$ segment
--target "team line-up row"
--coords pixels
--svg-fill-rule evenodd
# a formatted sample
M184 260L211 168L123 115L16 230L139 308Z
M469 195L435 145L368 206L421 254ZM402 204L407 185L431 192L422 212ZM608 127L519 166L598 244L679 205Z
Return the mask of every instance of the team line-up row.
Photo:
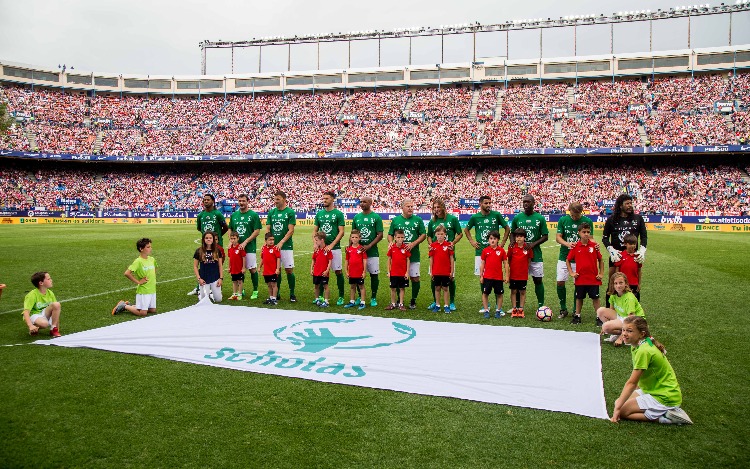
M633 372L614 405L612 422L626 419L673 424L693 423L681 406L682 394L673 369L666 359L664 346L652 337L639 301L641 269L646 253L647 233L642 218L633 212L632 198L624 193L617 198L612 215L606 221L602 240L609 254L609 283L606 308L599 305L599 289L605 272L599 244L592 240L593 222L582 214L581 203L570 203L569 214L559 221L556 239L561 246L557 272L558 295L561 303L560 318L566 317L565 284L569 277L575 278L575 311L572 324L581 324L580 312L586 295L592 299L598 323L614 345L629 344L632 348ZM433 310L447 313L455 309L455 266L454 245L465 236L475 249L475 274L480 277L484 318L490 318L489 296L494 291L497 303L495 318L503 317L502 298L505 283L510 285L513 317L522 317L528 276L532 275L539 304L537 318L550 321L552 312L544 305L543 266L540 245L549 239L545 219L534 210L534 196L523 197L523 211L514 217L510 227L500 214L492 210L490 197L480 197L480 210L472 216L462 233L456 217L447 213L442 199L432 201L433 216L427 226L414 213L411 199L402 200L402 214L393 220L387 235L391 302L387 309L404 309L405 289L412 280L412 298L409 306L414 310L419 289L420 253L418 245L428 237L431 276L434 295ZM194 268L200 297L211 295L216 302L222 301L223 259L228 255L233 288L232 299L243 299L244 271L250 270L254 288L251 299L258 299L258 270L262 271L270 293L266 305L277 305L282 265L288 276L290 301L296 302L293 252L294 212L286 205L286 193L276 191L274 208L269 211L259 265L256 261L256 240L262 228L259 216L248 208L248 196L239 195L239 209L231 215L229 224L215 207L213 195L205 194L196 227L202 232L201 245L194 254ZM350 301L343 307L365 309L364 274L370 273L372 292L371 306L375 306L379 274L379 243L384 235L382 219L372 210L370 197L361 197L361 213L355 215L346 251L346 271L350 286ZM335 272L340 294L338 304L343 305L344 284L341 243L345 227L343 214L334 208L335 193L323 193L323 208L316 214L311 272L318 307L328 308L328 281L330 269ZM141 316L156 312L156 266L150 239L142 238L135 243L140 254L124 273L136 286L136 305L121 300L112 311L113 315L126 311ZM30 278L35 288L25 297L23 316L33 336L42 328L50 327L52 337L59 337L60 305L51 289L53 282L48 272L37 272ZM222 249L222 235L231 229L228 249ZM510 236L507 252L503 249Z

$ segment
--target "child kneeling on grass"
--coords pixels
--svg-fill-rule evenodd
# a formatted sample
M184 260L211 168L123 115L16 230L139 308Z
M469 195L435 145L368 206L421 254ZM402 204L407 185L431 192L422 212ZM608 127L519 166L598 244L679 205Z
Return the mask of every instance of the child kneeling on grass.
M127 311L137 316L145 316L149 313L156 313L156 271L157 263L155 259L150 255L152 251L152 241L147 238L143 238L136 241L136 246L139 253L139 257L135 259L124 273L124 276L137 285L136 292L136 305L134 306L127 301L122 300L112 309L112 315L115 315L123 311Z
M31 282L34 287L26 296L24 300L24 309L22 313L23 318L29 330L30 335L37 335L40 328L50 328L50 337L55 338L60 337L59 326L59 321L61 310L61 306L54 294L50 289L54 284L48 272L43 272L34 273L31 278Z
M693 423L685 411L680 408L682 401L682 394L673 369L665 356L666 352L664 346L651 336L646 320L638 316L629 316L623 320L622 334L624 341L632 347L632 355L633 371L615 404L611 421L616 422L623 419L671 424L689 424Z

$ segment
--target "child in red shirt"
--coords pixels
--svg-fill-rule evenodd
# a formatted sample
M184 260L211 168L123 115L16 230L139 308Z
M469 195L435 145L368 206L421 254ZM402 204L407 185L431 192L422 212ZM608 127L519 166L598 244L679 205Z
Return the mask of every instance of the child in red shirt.
M430 271L435 287L435 306L433 311L440 312L440 296L442 291L444 302L444 312L450 315L450 299L449 288L455 274L455 262L453 244L447 241L447 232L444 225L438 225L434 230L436 241L429 245Z
M350 234L350 246L346 248L346 259L347 263L346 268L350 286L350 302L343 307L350 308L357 306L360 311L365 308L365 287L364 283L365 273L365 265L367 258L366 252L360 244L361 235L359 230L353 228ZM355 299L357 294L359 294L360 303L356 306Z
M515 305L511 311L511 317L524 318L524 311L529 264L534 255L533 250L525 241L526 235L526 231L522 228L517 228L513 233L513 241L508 250L509 276L509 285L511 292L511 307L515 300Z
M268 232L265 236L265 244L261 250L261 259L260 268L263 273L264 279L267 284L269 292L269 298L263 304L277 305L278 279L280 273L281 253L278 247L274 246L274 237L272 233Z
M314 303L323 308L329 307L329 270L333 254L330 250L325 249L326 245L325 241L326 237L325 233L321 231L314 236L314 251L312 255L312 260L310 272L313 277L314 293L316 298ZM321 287L324 293L321 296Z
M496 303L495 318L499 318L505 315L502 308L504 290L503 281L509 279L508 272L508 257L504 249L498 245L500 238L499 231L493 230L488 234L489 246L483 250L481 254L480 273L480 282L482 285L482 298L484 310L484 318L490 319L489 304L489 294L494 290L496 297Z
M566 262L569 273L575 280L576 311L570 324L580 324L583 301L587 295L592 299L595 315L600 306L599 287L602 283L602 274L604 267L603 259L598 244L591 239L591 226L587 223L581 223L578 229L579 235L579 240L569 251ZM577 271L573 272L571 262L575 262ZM597 317L597 325L602 326L601 320Z
M230 235L229 262L230 272L233 288L233 293L228 300L242 300L243 298L242 292L244 287L245 273L245 261L246 253L239 243L239 236L236 231L232 231Z
M624 238L623 243L626 248L621 254L621 260L615 263L618 270L626 275L630 289L640 302L641 270L643 264L636 262L636 257L637 239L635 235L630 234Z
M411 252L404 244L405 234L403 230L398 229L394 231L394 238L395 242L389 248L387 253L388 259L388 269L390 278L391 298L391 304L384 309L388 310L392 310L397 308L402 311L406 309L403 304L405 291L409 278L408 274L410 263Z

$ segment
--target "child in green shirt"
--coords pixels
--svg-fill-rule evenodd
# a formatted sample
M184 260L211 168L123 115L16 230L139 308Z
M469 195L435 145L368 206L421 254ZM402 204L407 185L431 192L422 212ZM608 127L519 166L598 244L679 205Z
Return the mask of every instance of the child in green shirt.
M624 319L622 334L624 341L632 347L633 371L615 404L611 421L616 423L621 419L664 423L665 424L693 424L685 411L680 408L682 401L681 390L672 367L666 358L664 346L651 336L646 320L643 317L632 315Z
M136 292L136 303L134 307L130 302L123 300L119 301L112 311L113 316L123 311L127 311L137 316L145 316L149 313L153 314L156 313L156 271L157 263L155 259L150 255L152 251L152 241L147 238L143 238L136 241L136 246L140 254L132 263L124 273L124 276L137 285Z
M59 321L61 310L61 305L56 299L55 294L49 289L53 286L53 282L48 272L35 272L31 278L31 282L34 287L26 296L24 300L24 308L22 314L24 320L29 330L30 335L37 335L40 328L50 328L50 337L55 338L60 337L59 326Z

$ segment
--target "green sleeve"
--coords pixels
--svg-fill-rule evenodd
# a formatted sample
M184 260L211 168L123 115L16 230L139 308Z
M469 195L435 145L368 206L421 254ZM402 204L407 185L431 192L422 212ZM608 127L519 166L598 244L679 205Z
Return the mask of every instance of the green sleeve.
M202 225L201 221L201 217L200 213L199 213L196 218L196 229L200 232L202 232L201 225Z
M633 360L633 366L634 370L647 370L650 362L650 357L645 347L641 346L636 351Z
M467 223L467 224L466 228L470 230L475 226L475 217L476 216L472 215Z
M418 220L417 227L418 225L417 234L419 235L426 234L425 225L424 227L424 222L420 217L416 217L418 218Z
M262 229L262 224L260 218L260 217L257 213L254 215L255 221L254 219L253 231Z
M393 236L396 229L396 219L394 218L391 222L389 227L388 234L389 236Z
M28 310L28 311L32 312L34 307L36 303L34 292L34 289L25 296L24 303L24 310Z
M345 226L346 222L344 213L340 211L339 212L337 215L339 222L338 226Z
M321 225L319 217L319 213L320 212L316 213L314 220L314 226L320 228Z
M547 223L543 216L540 215L541 221L541 225L540 234L543 235L548 235L549 233L548 226L547 228Z
M434 238L434 229L432 221L428 222L428 225L426 233L429 238Z
M452 226L453 230L456 234L460 234L462 232L461 230L460 223L457 217L454 217L452 220Z
M288 207L289 212L291 215L291 222L287 224L296 225L296 213L293 209L289 208Z
M376 234L379 232L383 232L383 224L382 217L378 216L377 215L375 222L375 228Z

